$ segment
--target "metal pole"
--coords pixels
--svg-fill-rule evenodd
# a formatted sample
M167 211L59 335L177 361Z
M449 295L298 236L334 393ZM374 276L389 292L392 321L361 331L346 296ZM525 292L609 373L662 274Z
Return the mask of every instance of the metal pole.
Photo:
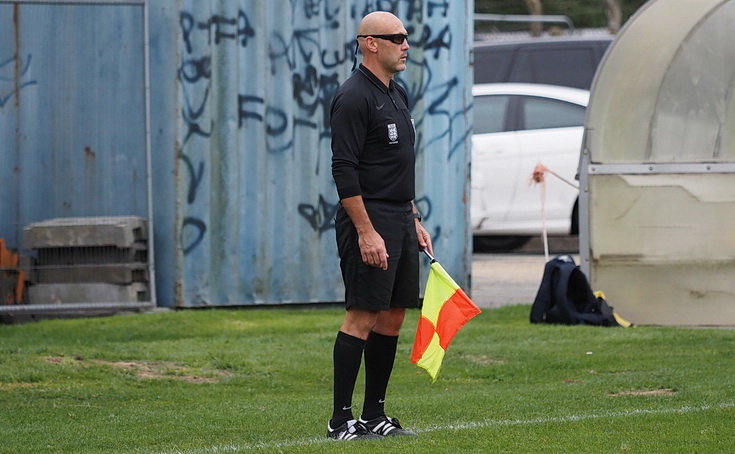
M144 0L143 7L144 49L144 91L145 145L147 176L147 225L148 233L147 237L148 255L149 290L150 302L153 307L157 306L156 287L154 235L153 212L153 175L151 151L150 110L150 56L149 25L149 14L148 1Z

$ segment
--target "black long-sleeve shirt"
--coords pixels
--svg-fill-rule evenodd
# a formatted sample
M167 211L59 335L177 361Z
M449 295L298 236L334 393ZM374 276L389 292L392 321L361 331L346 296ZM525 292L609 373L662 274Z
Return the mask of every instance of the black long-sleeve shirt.
M330 119L332 135L332 172L340 200L361 194L364 200L375 200L396 203L410 202L415 197L415 130L408 106L408 97L404 88L392 80L388 88L364 66L360 65L359 69L338 89L332 102Z

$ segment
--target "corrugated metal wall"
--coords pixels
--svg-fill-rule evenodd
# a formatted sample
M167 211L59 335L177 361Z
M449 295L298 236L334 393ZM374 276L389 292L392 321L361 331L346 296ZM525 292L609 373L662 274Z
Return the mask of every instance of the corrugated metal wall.
M468 273L466 214L467 145L469 90L470 2L279 1L269 2L223 2L190 0L181 2L177 32L180 61L177 74L181 129L177 136L175 236L178 242L174 260L180 272L176 277L176 304L186 306L342 300L342 289L333 231L333 216L338 200L331 178L328 115L330 100L338 85L348 77L354 50L354 38L361 16L374 9L392 10L403 20L412 37L409 68L400 78L411 94L419 135L419 205L437 242L436 255L461 282ZM165 289L159 288L159 302L165 302Z
M22 228L29 223L54 217L128 215L147 217L145 126L143 7L139 6L0 4L0 141L2 152L0 171L0 236L12 247L20 247Z
M433 236L436 256L462 287L469 287L471 248L468 193L471 88L472 0L452 1L281 0L273 1L162 0L149 3L151 123L154 230L158 304L164 306L195 306L342 301L343 296L334 236L333 217L338 201L330 170L331 158L328 116L330 100L338 85L350 75L357 25L364 14L377 9L392 11L402 19L410 33L409 68L399 79L410 92L418 135L418 205ZM110 59L119 59L113 34L128 34L131 24L114 22L100 33L111 46ZM66 65L79 67L82 59L72 41L57 51ZM92 80L115 80L116 75L78 72L80 86ZM23 24L30 34L45 36L44 24ZM1 36L0 63L13 57ZM30 130L41 125L33 116L25 120ZM1 125L3 143L14 127ZM64 111L54 111L50 118L61 122ZM6 16L9 6L0 4L0 14ZM101 14L90 9L92 23ZM128 119L118 118L118 123L128 127ZM75 171L84 172L83 161ZM14 176L4 169L3 178Z
M149 285L147 229L137 221L149 217L149 166L146 83L146 18L144 0L120 2L80 3L28 0L21 2L0 1L0 193L0 239L11 251L0 264L0 313L130 309L151 307L155 299L155 288ZM137 232L125 245L102 233L124 221L130 220L128 232Z

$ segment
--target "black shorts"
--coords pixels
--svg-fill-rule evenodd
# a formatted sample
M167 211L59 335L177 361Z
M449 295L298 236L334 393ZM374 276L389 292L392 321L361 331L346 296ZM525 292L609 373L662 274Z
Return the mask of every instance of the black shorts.
M387 270L367 265L362 260L356 229L349 216L341 206L338 210L335 221L337 245L340 258L340 266L345 287L345 297L346 307L356 306L367 310L386 311L393 307L408 308L420 307L419 294L419 251L414 217L411 204L393 204L367 200L365 204L368 215L374 227L384 240L389 257Z

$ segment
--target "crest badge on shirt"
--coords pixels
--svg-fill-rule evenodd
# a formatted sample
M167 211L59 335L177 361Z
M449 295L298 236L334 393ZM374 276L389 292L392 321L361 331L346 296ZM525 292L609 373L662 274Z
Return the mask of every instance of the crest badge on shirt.
M388 135L388 139L389 137L390 144L394 144L398 143L398 133L397 128L395 123L392 123L387 125Z

